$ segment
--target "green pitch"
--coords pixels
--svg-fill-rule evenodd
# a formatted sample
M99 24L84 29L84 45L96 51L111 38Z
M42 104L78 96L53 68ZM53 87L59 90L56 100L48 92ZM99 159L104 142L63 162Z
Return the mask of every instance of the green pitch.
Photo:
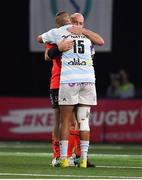
M32 142L24 143L16 142L0 142L0 178L3 179L27 179L25 178L32 179L44 179L42 178L50 179L54 178L55 179L97 179L97 178L104 179L110 179L114 178L119 179L119 178L123 179L127 178L128 179L142 179L142 145L115 145L117 144L111 145L91 145L89 151L89 159L91 162L96 164L96 168L92 168L82 169L78 167L70 167L65 169L58 167L51 167L50 165L52 158L52 149L50 143Z

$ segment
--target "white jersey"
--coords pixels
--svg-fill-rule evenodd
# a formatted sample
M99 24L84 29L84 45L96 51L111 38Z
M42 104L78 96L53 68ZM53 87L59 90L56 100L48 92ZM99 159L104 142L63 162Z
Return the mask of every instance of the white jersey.
M65 25L65 26L58 28L53 29L42 35L42 38L44 43L46 42L58 44L61 40L65 38L69 40L73 40L74 42L74 47L70 50L62 53L62 59L61 57L62 64L60 80L60 83L68 83L87 82L95 82L95 74L93 66L93 62L91 57L91 53L92 43L85 35L77 35L73 34L68 31L66 29L72 25Z

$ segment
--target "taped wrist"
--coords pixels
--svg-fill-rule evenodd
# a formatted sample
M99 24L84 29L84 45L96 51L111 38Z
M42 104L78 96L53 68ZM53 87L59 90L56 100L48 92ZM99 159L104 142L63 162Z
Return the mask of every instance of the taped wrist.
M54 47L48 50L48 57L52 59L58 57L60 57L62 54L63 53L58 50L58 47Z

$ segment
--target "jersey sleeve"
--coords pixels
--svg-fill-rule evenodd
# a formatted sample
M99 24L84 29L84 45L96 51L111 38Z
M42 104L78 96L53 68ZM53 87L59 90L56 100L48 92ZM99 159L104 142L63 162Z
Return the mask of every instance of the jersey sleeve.
M56 31L56 29L52 29L47 32L42 34L42 39L44 43L51 43L51 44L55 43Z

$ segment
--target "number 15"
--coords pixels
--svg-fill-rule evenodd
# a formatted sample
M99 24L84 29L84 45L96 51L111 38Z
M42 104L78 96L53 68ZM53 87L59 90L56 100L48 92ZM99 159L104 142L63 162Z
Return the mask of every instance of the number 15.
M83 54L85 49L84 46L84 41L82 40L75 40L73 41L74 43L74 53L78 53Z

